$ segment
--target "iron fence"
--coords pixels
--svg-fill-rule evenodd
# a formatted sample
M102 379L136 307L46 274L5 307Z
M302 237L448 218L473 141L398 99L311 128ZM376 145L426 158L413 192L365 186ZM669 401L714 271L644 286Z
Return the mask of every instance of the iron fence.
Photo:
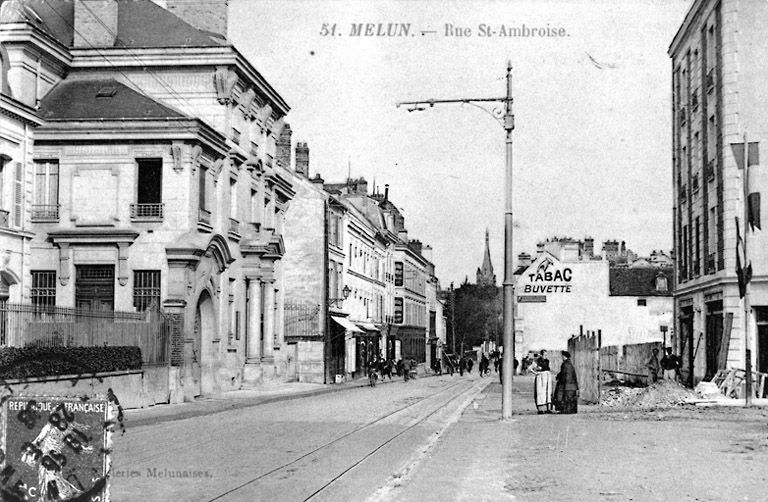
M23 347L32 345L47 346L81 347L86 346L136 346L141 348L143 365L164 365L169 363L169 347L172 327L171 321L158 311L142 312L96 311L58 307L22 304L0 303L0 345L5 346Z
M320 336L321 332L321 325L320 306L316 304L304 303L292 303L286 302L284 306L284 337L289 338Z

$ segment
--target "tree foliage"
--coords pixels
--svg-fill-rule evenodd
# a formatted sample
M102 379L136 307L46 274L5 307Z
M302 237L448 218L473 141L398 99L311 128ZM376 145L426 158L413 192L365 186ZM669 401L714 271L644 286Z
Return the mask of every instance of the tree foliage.
M455 326L456 346L458 351L463 340L465 349L476 345L480 345L483 341L488 340L501 342L502 324L502 293L500 288L493 286L486 286L464 283L454 291L453 300L455 302L453 316ZM448 338L452 334L451 318L449 314L448 319ZM451 300L449 294L448 303L449 309Z

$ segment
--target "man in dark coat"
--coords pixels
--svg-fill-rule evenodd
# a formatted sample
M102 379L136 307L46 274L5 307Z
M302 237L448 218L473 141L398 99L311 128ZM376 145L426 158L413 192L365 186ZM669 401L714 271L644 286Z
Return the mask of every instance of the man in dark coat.
M573 414L577 413L577 404L579 392L578 384L575 369L570 359L570 353L566 351L561 352L563 360L560 370L556 378L557 382L555 392L556 407L562 414Z

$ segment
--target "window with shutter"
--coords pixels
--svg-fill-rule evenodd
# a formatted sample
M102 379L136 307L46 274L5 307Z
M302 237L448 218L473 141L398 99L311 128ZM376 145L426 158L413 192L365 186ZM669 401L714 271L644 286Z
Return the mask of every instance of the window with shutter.
M15 165L14 199L14 224L17 228L22 226L22 214L23 192L23 172L21 163L18 161Z
M32 209L32 221L57 221L59 216L58 193L59 164L57 160L35 160L35 166L34 195Z

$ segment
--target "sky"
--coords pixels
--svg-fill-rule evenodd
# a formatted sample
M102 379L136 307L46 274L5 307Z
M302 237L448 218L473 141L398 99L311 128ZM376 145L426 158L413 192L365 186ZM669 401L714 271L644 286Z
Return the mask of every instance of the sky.
M671 64L666 51L689 6L690 0L624 0L450 1L230 0L229 38L292 107L288 117L296 140L309 143L311 176L318 172L328 182L344 181L348 172L380 187L390 184L390 199L402 209L409 235L433 247L433 260L442 285L471 278L482 262L486 227L490 232L491 255L499 284L503 276L505 132L491 114L466 104L439 105L411 112L395 103L412 100L504 97L507 60L512 63L515 128L513 135L513 253L535 252L536 242L554 236L623 240L640 255L672 247ZM411 25L407 37L351 36L352 26L361 23ZM524 26L553 30L559 36L502 36L502 26L508 32Z

